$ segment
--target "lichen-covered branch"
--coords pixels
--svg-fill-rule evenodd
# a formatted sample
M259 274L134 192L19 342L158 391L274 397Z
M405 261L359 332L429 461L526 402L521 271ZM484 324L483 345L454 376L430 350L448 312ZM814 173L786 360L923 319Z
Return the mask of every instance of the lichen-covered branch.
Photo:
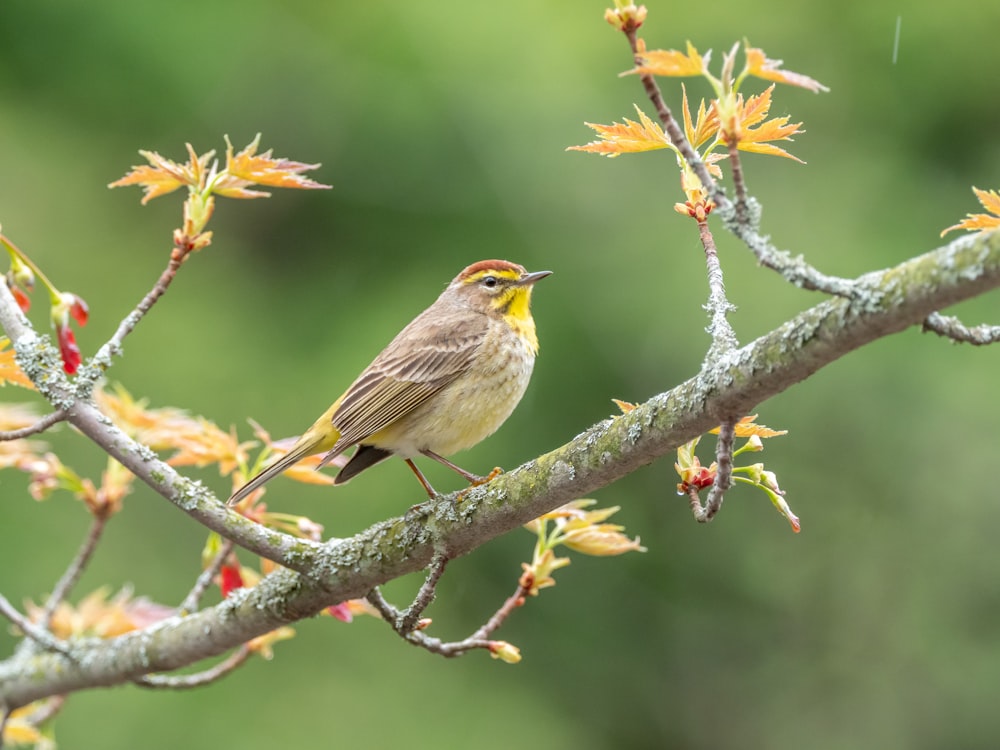
M1000 232L965 237L901 265L861 277L854 295L820 303L757 340L708 365L693 378L623 414L598 423L568 443L484 485L467 491L459 504L453 495L426 504L419 512L382 522L351 538L315 545L268 531L226 510L223 504L109 426L96 410L65 383L54 389L50 378L41 390L62 398L74 425L200 522L255 552L285 561L298 570L278 570L252 589L236 591L222 603L188 616L177 616L140 631L105 640L68 640L68 652L20 654L0 663L0 706L17 707L39 698L87 688L131 682L149 673L170 671L224 653L283 624L314 615L330 605L362 596L385 582L426 567L435 555L459 556L575 498L583 497L670 452L734 414L743 414L853 350L882 337L922 323L934 311L1000 287ZM0 284L0 321L16 345L25 372L39 372L34 350L45 362L48 354Z

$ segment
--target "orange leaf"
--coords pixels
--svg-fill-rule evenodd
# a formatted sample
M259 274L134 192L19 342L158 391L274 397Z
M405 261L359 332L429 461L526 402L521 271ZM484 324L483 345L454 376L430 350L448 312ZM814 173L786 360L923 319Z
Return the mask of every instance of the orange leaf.
M736 437L748 437L755 435L762 438L766 438L783 435L787 434L787 430L774 430L763 425L754 424L758 415L754 414L742 418L736 423L734 433ZM709 432L715 434L719 434L719 428L717 427Z
M644 63L623 74L641 74L678 77L695 76L704 74L710 56L710 52L703 56L698 53L696 49L691 43L687 41L687 52L682 52L675 50L662 50L642 51L640 55Z
M309 170L317 169L320 165L303 163L272 157L272 149L260 154L256 153L262 136L258 133L254 140L241 151L234 155L232 145L227 135L226 168L213 186L213 192L232 198L250 198L267 197L269 193L246 189L252 185L266 185L274 187L306 189L328 189L332 186L319 183L303 176L299 173Z
M1000 228L1000 194L996 191L981 190L973 187L974 192L981 204L991 214L967 214L967 218L958 223L947 228L941 232L941 237L951 230L964 229L971 231L985 231Z
M803 132L800 128L802 123L788 123L789 116L774 118L754 127L757 123L761 123L767 115L771 102L771 94L774 88L773 84L761 94L751 96L744 101L741 94L736 103L740 129L737 145L740 150L757 153L781 156L805 163L784 150L767 142L778 140L793 140L790 136Z
M762 49L750 47L744 42L747 72L751 75L767 80L784 83L808 89L816 93L829 91L828 87L805 75L779 69L783 61L768 59Z
M613 398L611 400L616 404L623 413L627 413L635 409L636 405L637 404Z
M205 174L205 169L208 162L214 155L214 151L210 151L199 157L190 144L185 144L189 154L189 161L182 165L163 157L156 152L142 150L138 151L151 164L133 167L132 171L116 181L109 184L110 188L133 185L141 185L145 191L141 203L145 204L155 198L172 192L185 185L196 188L200 186Z
M638 123L627 119L621 124L604 125L584 123L595 131L602 140L594 141L583 146L571 146L566 149L600 154L613 158L624 153L636 153L673 147L660 126L636 107L640 119Z
M719 119L718 112L715 106L707 107L703 98L699 105L696 122L692 122L686 91L686 87L682 83L682 106L685 132L686 136L692 147L697 148L719 132Z

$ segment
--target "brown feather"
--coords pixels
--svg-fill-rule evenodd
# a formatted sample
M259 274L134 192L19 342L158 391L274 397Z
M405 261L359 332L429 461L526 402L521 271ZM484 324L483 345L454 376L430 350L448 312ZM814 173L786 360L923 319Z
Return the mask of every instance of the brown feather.
M419 316L396 337L346 391L332 419L333 426L341 433L330 454L335 455L364 440L411 412L465 372L468 368L487 333L489 321L485 314L473 314L463 305L441 299ZM413 326L421 326L424 330L418 345L407 335Z

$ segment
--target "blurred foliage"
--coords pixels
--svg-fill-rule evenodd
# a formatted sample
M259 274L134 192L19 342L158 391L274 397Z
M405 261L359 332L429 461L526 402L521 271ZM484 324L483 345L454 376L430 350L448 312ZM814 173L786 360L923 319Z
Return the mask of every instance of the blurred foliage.
M671 210L679 195L672 155L607 160L562 151L590 139L582 121L612 122L646 105L637 79L615 77L631 65L625 41L601 20L605 3L285 2L7 2L0 5L0 215L4 230L63 286L88 299L92 321L78 336L85 355L102 343L165 266L181 198L139 206L139 193L103 188L138 162L140 147L181 159L185 140L200 150L249 141L258 130L279 155L325 164L315 175L335 190L218 207L213 245L187 264L168 295L130 339L111 375L157 406L180 405L249 436L251 415L278 436L300 431L459 269L478 258L500 257L556 272L535 294L541 351L530 393L501 432L460 459L466 467L516 466L613 412L612 397L639 401L694 374L707 347L704 267L693 225ZM1000 351L957 346L914 329L861 350L758 409L763 422L790 432L767 451L804 529L796 536L759 493L737 488L711 526L694 524L667 459L597 494L651 551L610 561L578 559L497 634L520 646L524 661L512 668L478 654L449 662L412 649L370 617L345 625L326 618L301 624L297 638L210 689L173 695L128 689L75 695L59 718L61 748L380 745L712 748L989 747L1000 733L995 697L1000 677L1000 608L993 547L1000 516L989 468L995 459ZM793 151L809 165L746 157L749 188L765 203L764 231L829 273L854 275L934 248L940 230L979 208L969 187L1000 188L998 3L988 0L887 6L857 1L826 5L723 1L710 7L652 3L643 35L654 46L724 50L742 37L832 88L826 96L779 88L773 112L805 121ZM79 592L127 583L160 602L178 602L198 571L204 532L140 486L111 525ZM22 478L4 472L0 587L15 603L49 589L83 538L86 514L62 496L37 504L26 497ZM392 461L341 490L274 482L268 503L321 520L330 535L345 536L420 500L404 465ZM450 566L431 614L444 635L465 635L513 591L533 538L512 534ZM738 335L747 342L818 300L757 268L748 252L718 233ZM68 463L100 473L103 458L64 427L52 438ZM996 293L958 308L970 323L998 321ZM404 600L417 578L388 586L389 597ZM430 480L450 488L453 478L428 466ZM892 63L897 14L902 20L897 61ZM677 107L680 88L665 82L669 102ZM231 488L205 473L221 494Z

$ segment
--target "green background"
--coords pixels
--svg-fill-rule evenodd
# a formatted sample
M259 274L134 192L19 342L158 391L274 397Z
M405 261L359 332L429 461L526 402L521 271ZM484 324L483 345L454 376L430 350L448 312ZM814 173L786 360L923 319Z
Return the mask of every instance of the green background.
M93 319L78 337L86 355L106 339L164 267L182 199L174 194L141 208L139 190L104 188L139 160L139 147L182 160L186 140L200 151L248 142L258 130L277 155L324 165L315 175L336 189L311 193L280 191L264 202L218 201L214 244L184 267L171 291L131 337L111 376L156 405L180 405L249 436L248 416L280 436L300 432L334 399L371 357L467 263L496 256L555 273L537 288L534 308L542 346L533 382L521 406L497 435L458 459L468 469L509 468L564 442L613 411L611 397L640 401L695 374L707 348L704 263L694 226L671 211L679 193L673 157L663 153L609 160L563 150L592 139L583 123L619 120L645 104L638 79L615 77L630 64L625 40L604 23L601 2L157 2L8 0L0 6L0 222L59 284L89 301ZM596 494L650 551L605 561L580 557L497 634L521 647L525 661L510 667L480 654L447 661L406 646L375 619L306 621L268 664L259 659L212 688L170 694L129 687L73 695L56 723L62 748L351 747L961 748L995 747L1000 731L1000 590L997 573L1000 509L995 479L1000 351L957 346L915 328L857 352L760 407L760 422L790 431L757 458L777 473L804 528L796 536L761 494L739 488L708 527L693 523L668 458ZM990 1L806 4L722 2L709 5L650 3L649 46L724 50L742 37L832 88L828 95L779 86L772 115L789 114L809 131L788 148L809 164L747 156L750 189L765 203L763 230L828 273L850 276L894 264L939 245L938 232L978 208L969 187L1000 188L999 4ZM197 574L204 532L146 488L138 488L111 527L78 592L126 584L160 602L178 603ZM83 537L87 515L64 495L39 504L27 499L21 474L0 475L0 590L16 603L49 590ZM516 531L452 565L430 614L440 637L460 637L477 628L513 589L533 540ZM404 465L393 461L337 491L275 481L270 506L310 515L339 537L355 532L421 499ZM822 298L783 284L720 230L717 236L741 342L751 340ZM64 428L52 438L69 464L96 476L101 454ZM995 293L957 309L971 323L998 322ZM420 579L390 585L389 596L402 603ZM429 466L430 480L453 490L453 478ZM199 475L224 495L228 482L207 471ZM668 101L679 104L679 81L664 80ZM897 62L892 59L897 16L902 18ZM47 326L41 296L32 318ZM0 654L15 642L3 629Z

